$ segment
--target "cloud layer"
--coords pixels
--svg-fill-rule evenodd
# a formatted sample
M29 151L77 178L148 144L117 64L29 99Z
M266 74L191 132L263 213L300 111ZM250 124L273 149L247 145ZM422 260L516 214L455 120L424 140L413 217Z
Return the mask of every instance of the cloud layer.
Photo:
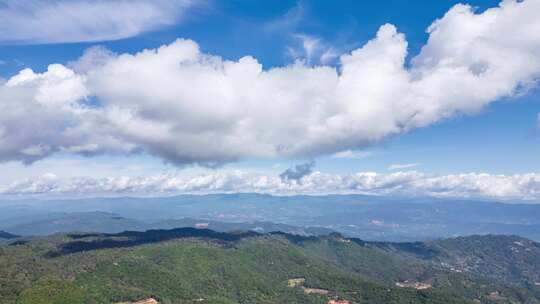
M112 195L133 195L154 196L187 193L196 193L249 192L281 195L302 194L363 194L397 196L425 196L447 198L472 198L521 201L521 200L540 201L540 174L535 173L516 175L494 175L479 173L474 173L440 176L434 176L414 171L382 174L374 172L360 172L348 175L327 174L316 171L297 179L288 179L257 173L237 170L233 171L216 171L199 175L185 176L173 173L150 176L134 177L94 178L75 178L63 179L49 173L38 178L23 180L0 186L0 195L30 195L89 196Z
M191 0L136 0L132 1L120 0L97 1L79 0L24 0L20 1L0 0L0 43L22 43L26 44L43 43L84 42L114 40L132 37L144 32L175 24L181 16L184 10L191 5Z
M515 95L534 85L540 73L540 1L532 0L519 1L505 0L497 7L478 14L470 6L457 5L429 27L429 41L408 65L406 38L391 24L381 26L375 37L362 47L340 57L338 66L311 66L304 62L265 70L256 58L246 56L234 62L202 52L194 41L181 39L157 49L145 50L135 54L115 54L103 49L91 49L69 68L60 64L54 64L41 74L27 68L0 85L0 161L15 160L30 163L58 152L76 153L85 155L146 153L178 165L195 163L212 166L245 158L309 157L362 148L388 137L459 115L476 113L498 99Z

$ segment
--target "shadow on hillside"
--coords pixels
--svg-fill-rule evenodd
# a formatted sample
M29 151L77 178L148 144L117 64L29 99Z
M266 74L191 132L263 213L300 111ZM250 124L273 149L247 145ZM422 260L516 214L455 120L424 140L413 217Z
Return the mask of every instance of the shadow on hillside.
M48 252L46 257L56 257L81 252L103 249L132 247L147 244L161 242L175 239L190 238L194 237L207 239L215 241L228 242L232 242L240 240L244 238L260 235L256 232L228 233L217 232L207 229L185 228L178 228L169 230L150 230L143 232L130 231L114 234L101 234L97 233L79 234L72 234L67 236L79 241L73 241L60 245L57 250ZM92 238L92 240L84 241L81 239Z
M275 235L280 236L285 238L290 242L297 245L307 241L314 241L319 240L319 237L315 236L306 236L294 234L278 231L273 231L275 232L270 232L267 234L271 235Z
M441 252L421 242L405 242L401 243L383 242L365 242L361 241L368 247L377 248L381 249L385 251L406 253L421 259L429 260L439 256Z
M13 234L3 231L0 230L0 239L4 239L8 240L18 238L21 236Z

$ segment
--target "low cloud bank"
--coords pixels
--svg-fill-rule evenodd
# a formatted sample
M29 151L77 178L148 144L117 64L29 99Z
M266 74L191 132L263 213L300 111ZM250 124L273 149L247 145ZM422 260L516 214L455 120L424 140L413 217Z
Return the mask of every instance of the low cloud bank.
M187 193L203 194L208 193L244 192L263 193L278 195L309 194L363 194L393 196L428 196L444 198L468 198L491 199L506 201L540 201L540 174L536 173L509 175L496 175L481 173L468 173L452 175L435 176L415 171L387 173L363 172L347 175L329 174L316 171L297 179L288 179L257 173L237 170L233 171L219 171L193 176L182 176L177 173L173 173L150 176L105 178L75 178L65 179L49 174L33 179L27 179L0 186L0 194L7 196L49 196L53 195L80 196L132 195L151 196L169 195Z

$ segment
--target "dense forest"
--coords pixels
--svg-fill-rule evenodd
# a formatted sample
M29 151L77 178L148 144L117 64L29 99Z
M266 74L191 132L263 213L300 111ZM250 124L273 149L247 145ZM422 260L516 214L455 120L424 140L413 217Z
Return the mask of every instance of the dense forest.
M0 248L0 303L120 303L152 298L161 303L329 303L340 300L359 303L540 303L540 245L526 239L507 236L475 236L420 243L397 243L367 242L357 239L348 239L336 233L326 236L302 236L279 233L260 234L253 232L223 233L205 229L182 228L178 229L110 234L62 234L46 237L20 238L7 241Z

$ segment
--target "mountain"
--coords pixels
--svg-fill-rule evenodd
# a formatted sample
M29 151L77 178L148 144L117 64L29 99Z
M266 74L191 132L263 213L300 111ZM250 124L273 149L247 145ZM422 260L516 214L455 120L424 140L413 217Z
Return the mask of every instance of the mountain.
M169 220L165 220L149 225L152 229L170 229L178 227L206 228L220 232L247 231L255 231L260 233L271 232L284 232L290 234L307 236L327 235L336 231L322 227L303 227L277 223L256 221L254 222L240 223L193 219L189 218L183 218L185 219Z
M514 284L535 284L540 282L540 244L534 242L527 239L514 236L483 236L461 237L426 243L427 248L439 253L433 261L439 262L447 268L459 272L464 272L482 275L486 277L498 279L502 282L510 282Z
M223 233L205 229L179 228L170 230L131 231L114 234L84 233L32 238L0 246L0 299L5 303L114 303L144 300L149 303L248 303L334 303L340 300L346 303L540 303L540 288L537 284L539 249L538 244L523 238L506 236L476 236L427 242L409 243L368 242L344 237L336 233L325 236L300 236L280 232L263 234L252 232Z
M69 213L104 212L147 224L191 218L209 221L241 223L270 222L299 227L318 227L339 232L349 237L355 237L373 241L422 241L459 236L497 234L522 236L540 242L540 204L512 204L487 201L422 198L403 198L357 195L297 196L276 196L257 194L213 194L211 195L183 195L171 197L145 198L132 198L126 197L49 200L43 201L37 200L3 201L0 205L0 229L10 231L11 227L21 224L31 223L49 217L51 213ZM156 225L144 228L160 228Z
M18 238L19 236L3 231L0 230L0 239L4 239L8 240L9 239Z
M248 231L267 232L280 231L292 234L303 235L324 235L335 231L321 227L303 227L267 222L239 223L235 223L206 220L201 220L189 218L163 220L155 222L146 222L138 220L126 218L114 213L102 212L93 212L59 213L46 214L40 217L31 219L21 219L20 223L10 226L5 229L24 236L44 236L59 233L82 232L80 231L93 232L112 233L124 231L142 231L152 229L169 229L179 227L206 228L221 232L242 231Z
M142 230L147 229L146 224L136 220L126 218L116 214L96 211L96 212L59 213L54 213L46 214L38 218L33 218L30 222L27 218L20 223L7 227L7 230L20 235L50 235L55 233L84 231L99 232L119 232L127 230Z

